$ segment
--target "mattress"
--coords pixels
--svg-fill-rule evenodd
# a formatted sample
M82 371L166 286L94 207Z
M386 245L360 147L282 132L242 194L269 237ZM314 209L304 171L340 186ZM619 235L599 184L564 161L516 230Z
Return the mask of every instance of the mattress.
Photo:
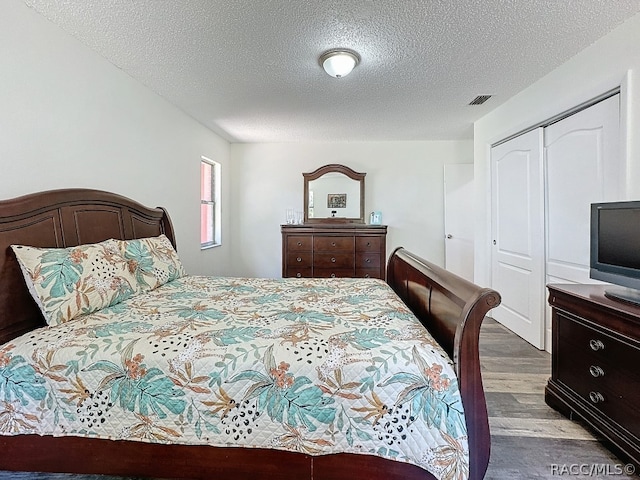
M280 449L316 455L345 452L372 455L417 465L440 478L467 478L469 458L464 413L452 362L427 331L384 281L371 279L262 279L186 276L106 308L59 325L38 329L0 346L0 435L28 434L91 437L151 442Z

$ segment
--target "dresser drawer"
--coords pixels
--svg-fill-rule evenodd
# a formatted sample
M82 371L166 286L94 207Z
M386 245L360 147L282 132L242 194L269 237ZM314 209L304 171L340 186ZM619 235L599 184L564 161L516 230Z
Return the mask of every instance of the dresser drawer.
M335 251L354 252L354 236L314 236L314 248L315 252L324 251L330 252Z
M353 274L354 262L354 258L352 254L342 253L319 253L315 252L313 259L313 268L326 268L339 269L350 268Z
M291 266L286 268L286 277L309 278L313 278L313 271L311 267L299 267Z
M385 265L387 226L374 225L340 224L327 223L315 226L311 224L295 225L282 225L282 277L300 276L305 277L367 277L384 279L386 274Z
M356 268L358 269L371 268L375 268L379 269L381 260L379 253L357 253L356 256Z
M555 348L554 354L557 380L579 395L586 404L602 413L640 438L640 411L637 407L640 403L640 377L637 366L640 362L640 350L622 340L577 321L561 312L557 312L557 327L561 340Z
M353 277L354 273L354 268L349 269L345 269L335 268L336 269L328 268L314 268L314 277L320 278L341 277Z
M287 266L296 268L309 267L309 268L313 266L312 257L312 252L299 252L291 251L287 257Z
M308 251L312 251L313 241L313 236L289 236L287 239L287 248L288 252Z
M612 300L606 294L607 285L583 284L549 284L549 302L552 308L552 363L551 376L545 389L545 403L567 416L580 418L615 447L623 461L640 465L640 373L640 310L638 306Z
M561 312L557 312L558 322L558 334L564 344L571 345L571 352L565 352L569 355L580 352L588 353L592 359L618 365L618 369L628 370L628 374L640 381L640 373L637 368L631 368L640 362L640 349L624 341L583 323Z
M380 269L378 268L356 268L355 275L356 278L382 278L380 273Z
M568 344L558 346L557 369L557 380L568 387L583 399L584 403L601 412L633 434L640 437L640 411L637 407L640 402L640 383L628 375L633 367L621 368L611 363L595 358L587 352L576 351Z
M381 237L368 237L356 237L356 252L379 252L381 247Z

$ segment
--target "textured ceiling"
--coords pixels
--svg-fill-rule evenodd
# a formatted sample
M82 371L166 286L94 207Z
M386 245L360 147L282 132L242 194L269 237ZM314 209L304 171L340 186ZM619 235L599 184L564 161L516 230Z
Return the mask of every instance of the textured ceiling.
M124 71L231 142L359 141L370 140L443 140L472 138L472 123L640 11L640 0L188 0L23 0L27 4ZM356 50L363 60L347 78L334 79L323 72L317 61L322 52L339 46ZM474 97L484 94L495 95L483 106L467 106Z

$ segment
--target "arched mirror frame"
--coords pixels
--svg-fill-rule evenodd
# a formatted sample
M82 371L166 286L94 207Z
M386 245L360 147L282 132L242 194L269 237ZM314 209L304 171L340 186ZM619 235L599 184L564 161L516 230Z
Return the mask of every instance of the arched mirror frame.
M365 215L364 217L365 207L364 203L365 195L365 185L364 178L367 173L359 173L344 165L338 164L329 164L319 168L312 172L308 173L303 173L304 181L304 223L356 223L361 224L365 223ZM351 179L359 182L360 189L360 218L334 218L330 217L316 218L309 218L309 182L321 177L328 173L341 173Z

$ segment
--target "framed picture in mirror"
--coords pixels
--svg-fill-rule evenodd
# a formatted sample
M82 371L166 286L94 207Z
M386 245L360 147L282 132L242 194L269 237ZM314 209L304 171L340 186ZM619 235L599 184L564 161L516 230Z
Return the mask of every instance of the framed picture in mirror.
M327 194L327 208L346 208L347 204L346 202L347 196L346 194Z

